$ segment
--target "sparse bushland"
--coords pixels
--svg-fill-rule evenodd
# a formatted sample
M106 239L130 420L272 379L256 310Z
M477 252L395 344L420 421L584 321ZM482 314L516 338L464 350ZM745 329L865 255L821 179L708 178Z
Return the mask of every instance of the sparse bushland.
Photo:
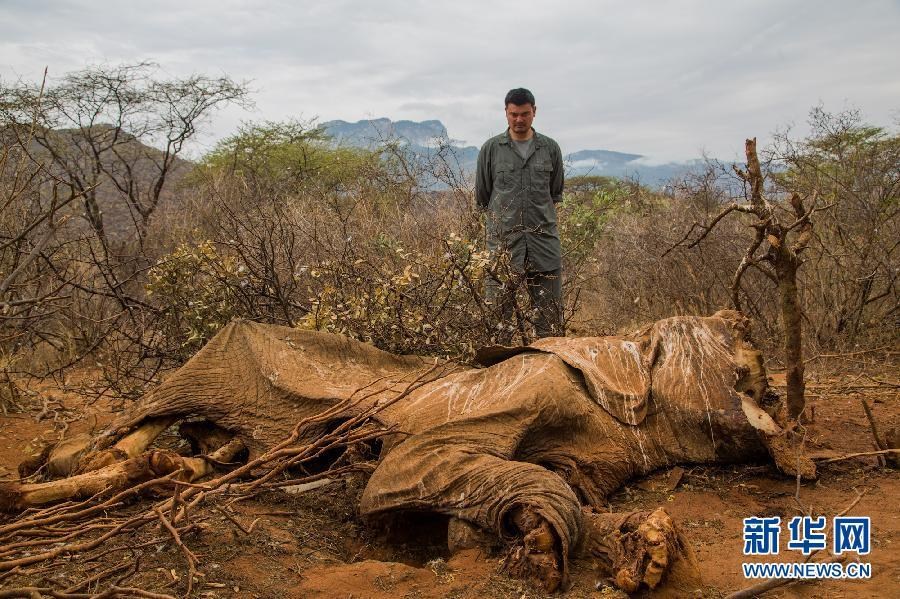
M799 141L782 132L773 145L762 152L766 194L776 202L783 218L792 209L786 200L795 192L806 198L818 193L813 233L797 273L806 345L812 353L871 349L896 344L899 301L897 282L900 270L900 135L864 124L856 112L832 114L816 109L810 113L811 135ZM592 301L586 302L580 314L591 327L612 331L672 314L703 313L734 304L730 293L734 274L753 235L747 232L753 216L739 215L722 221L697 246L673 248L695 224L707 223L732 201L744 202L749 189L723 165L711 164L707 171L674 182L658 195L634 186L622 201L629 207L604 224L595 252L599 264L590 288ZM781 329L778 304L767 275L754 265L744 273L739 298L741 308L753 318L758 339L772 346L779 344Z
M479 216L473 209L468 188L456 185L459 179L446 155L439 153L428 162L405 155L398 144L372 151L332 146L315 128L294 123L250 125L218 146L187 179L187 187L199 206L211 207L179 247L150 271L150 292L165 304L167 337L195 349L233 316L350 335L392 352L430 354L468 360L477 347L497 341L494 309L482 296L482 282L487 275L516 283L503 258L494 259L484 250ZM440 190L424 188L418 183L429 177L442 183ZM577 274L588 258L588 252L581 251L571 272ZM198 293L182 293L188 280L200 283ZM518 313L527 322L529 312L524 304ZM272 170L270 160L282 165Z
M796 141L786 133L778 134L770 158L785 167L774 176L775 185L807 194L817 189L824 209L817 217L807 264L801 272L807 319L812 341L825 348L848 348L896 343L900 314L898 283L900 276L900 135L864 123L856 110L834 114L817 107L811 113L812 136Z
M157 82L140 66L78 73L43 91L27 86L2 86L3 139L0 232L0 352L5 380L0 380L6 406L15 400L16 381L21 374L46 375L89 357L104 374L95 391L135 397L158 381L161 372L180 365L233 317L346 334L397 353L417 353L467 360L478 347L499 340L495 310L481 295L485 276L518 284L505 261L484 252L480 214L474 210L469 186L445 144L428 160L411 156L393 139L374 151L333 145L312 122L248 123L194 165L174 159L206 113L220 103L246 100L244 88L227 80L193 79L189 82ZM723 220L694 247L675 246L696 223L706 223L728 203L744 197L744 185L719 164L657 192L632 182L586 177L570 179L559 215L564 252L565 315L571 332L582 335L609 334L674 314L708 314L733 304L733 276L747 249L747 215ZM800 141L783 133L763 157L768 170L766 193L775 199L818 191L821 210L797 275L807 348L817 351L896 344L898 309L898 135L863 124L853 112L836 115L814 110L812 135ZM776 345L781 335L778 301L761 267L745 271L737 296L763 344ZM193 97L191 126L177 131L161 128L185 103L137 103L131 111L110 114L109 98L142 98L152 90L194 90L206 90ZM52 119L53 109L77 91L89 90L89 111L68 125ZM529 341L528 306L523 289L516 310L518 342Z
M26 82L0 83L0 132L3 144L3 221L0 233L0 271L3 277L0 352L16 371L39 375L59 372L87 357L118 362L122 348L131 348L147 363L163 364L155 348L157 310L145 299L146 272L159 254L158 216L173 205L173 180L183 175L189 164L179 157L206 117L220 105L247 103L247 88L226 77L212 78L199 75L181 79L162 78L154 64L144 64L91 67L34 85ZM129 382L129 391L140 392L142 383Z

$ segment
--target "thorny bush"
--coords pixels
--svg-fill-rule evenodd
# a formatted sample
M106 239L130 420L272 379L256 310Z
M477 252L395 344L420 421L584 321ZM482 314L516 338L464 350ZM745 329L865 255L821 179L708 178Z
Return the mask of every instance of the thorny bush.
M159 162L159 151L142 147L134 189L152 183L153 212L116 220L109 215L128 216L130 200L114 181L115 169L86 183L72 180L83 164L54 162L34 137L59 141L51 131L17 121L4 130L0 235L0 326L0 385L15 402L16 381L24 373L58 372L88 356L101 370L97 392L136 397L158 381L160 372L182 364L233 317L345 334L396 353L414 353L469 360L476 348L501 340L496 308L484 300L483 285L487 276L517 288L517 342L530 342L528 300L505 256L487 255L480 215L473 207L471 188L447 139L429 156L411 156L399 140L385 140L371 149L336 146L311 122L247 124L197 163ZM729 305L730 280L746 246L746 225L739 217L718 227L697 248L667 252L695 222L705 222L740 191L719 166L656 190L637 184L596 177L570 178L558 215L564 253L564 316L570 334L607 335L674 314L707 314ZM880 326L897 319L897 136L847 118L818 114L819 134L791 146L785 136L775 150L771 194L787 187L817 187L834 207L815 226L820 235L809 248L800 275L811 348L822 349L896 342L896 328ZM757 338L771 346L779 340L778 310L768 282L759 272L745 274L741 302L755 322ZM91 213L97 201L109 207L103 230ZM80 134L106 140L110 129L88 126ZM132 72L127 69L99 83L117 85ZM40 109L40 94L31 93L32 109ZM141 138L124 136L123 142L136 147Z

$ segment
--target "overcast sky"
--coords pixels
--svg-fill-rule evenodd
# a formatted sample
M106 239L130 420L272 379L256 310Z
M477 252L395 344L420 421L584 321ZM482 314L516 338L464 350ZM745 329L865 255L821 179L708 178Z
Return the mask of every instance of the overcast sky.
M813 1L613 1L529 2L375 0L365 1L119 0L0 0L0 79L38 79L45 65L54 76L96 62L117 63L152 60L173 76L202 73L252 81L256 109L248 113L233 109L217 113L207 127L206 145L232 132L241 120L279 120L293 117L354 120L381 117L443 121L451 136L474 146L505 128L502 100L508 88L524 86L535 92L539 109L534 128L557 139L566 153L582 149L606 149L643 154L657 160L694 158L702 153L728 160L738 158L747 135L767 139L773 130L793 123L802 131L809 109L820 102L830 111L856 106L870 123L895 128L900 115L900 4L897 0Z

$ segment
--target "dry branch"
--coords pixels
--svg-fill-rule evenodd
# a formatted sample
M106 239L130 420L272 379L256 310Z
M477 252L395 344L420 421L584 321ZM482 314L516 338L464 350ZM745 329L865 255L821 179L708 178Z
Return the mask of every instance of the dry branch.
M63 593L75 593L87 587L91 584L109 576L130 568L133 565L129 562L124 562L101 571L64 590Z
M816 460L819 464L823 464L841 461L858 457L876 456L892 454L900 454L900 449L885 449L883 450L853 453L837 457L824 459L820 461Z
M78 554L83 559L94 559L114 551L133 549L127 545L106 550L93 558L85 554L100 547L109 540L124 533L131 534L157 521L184 557L188 565L187 594L192 592L200 561L184 541L183 533L196 527L185 524L189 510L213 509L224 515L245 534L251 533L259 518L247 528L222 507L221 501L266 489L275 489L287 483L296 484L366 469L358 464L336 467L300 478L280 476L290 468L320 457L329 450L375 439L392 432L374 421L375 415L421 386L443 375L451 366L436 363L413 376L399 388L374 382L358 390L345 400L315 415L303 419L295 425L291 434L258 457L199 485L177 479L210 473L214 464L231 463L245 445L234 438L207 458L180 458L172 462L183 467L109 496L109 492L96 494L84 501L72 502L24 513L16 520L0 527L0 539L4 544L4 550L0 555L0 571L9 577L28 574L21 567L37 564L59 565L61 560ZM348 412L368 399L390 391L394 396L366 407L330 431L300 443L302 436L311 427ZM127 515L122 513L127 502L150 488L157 490L172 488L172 494L143 510ZM99 595L75 594L84 585L63 591L36 586L37 592L56 597L113 597L118 587L114 586ZM118 566L93 576L91 582L103 579L125 569ZM146 455L111 464L100 470L119 468L135 459L147 459ZM125 436L131 440L140 439L137 445L145 446L146 431ZM132 447L120 448L119 455L128 455ZM157 595L134 592L138 596L152 597ZM43 551L33 551L48 545L54 546ZM162 424L154 422L157 432ZM161 542L155 538L150 544Z
M874 417L868 404L864 398L860 397L860 401L864 410L867 419L869 423L876 447L880 450L884 450L889 449L882 439L879 433Z
M153 507L154 511L159 519L163 527L168 531L176 545L184 555L188 565L188 576L186 596L190 596L197 571L198 558L183 542L177 530L158 507Z
M218 505L214 507L218 512L224 516L236 526L240 530L245 534L249 535L251 531L242 524L232 515L228 513L226 509Z

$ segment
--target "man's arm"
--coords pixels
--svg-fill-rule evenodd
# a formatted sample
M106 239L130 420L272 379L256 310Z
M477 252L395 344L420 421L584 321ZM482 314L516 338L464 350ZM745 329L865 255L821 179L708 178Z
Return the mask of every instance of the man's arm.
M564 186L564 170L561 151L558 145L554 144L553 163L550 186L551 197L554 204L562 201L562 194Z
M492 179L493 175L491 165L489 144L486 143L480 150L477 161L475 183L475 190L476 206L481 209L486 209L489 205L493 184Z

